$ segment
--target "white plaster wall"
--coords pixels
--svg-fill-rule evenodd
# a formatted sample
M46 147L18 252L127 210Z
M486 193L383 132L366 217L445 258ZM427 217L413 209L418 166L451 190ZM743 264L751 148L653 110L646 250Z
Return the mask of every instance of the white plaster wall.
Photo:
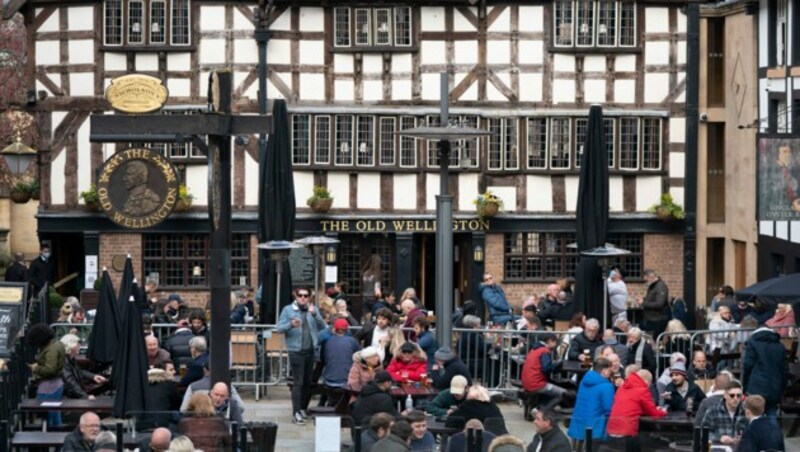
M66 151L62 150L56 158L51 161L51 174L50 178L51 188L51 201L53 205L61 205L65 204L65 183L66 179L65 175Z
M424 100L434 100L438 101L440 98L440 89L439 84L440 74L422 74L421 77L422 91L421 95Z
M475 31L475 27L468 21L460 11L455 10L453 14L453 28L455 32L464 31ZM468 8L477 18L477 9L473 7Z
M636 211L645 211L654 204L658 203L660 201L661 189L661 176L638 176L636 179Z
M421 59L420 57L421 64L440 64L445 61L446 52L445 51L445 41L423 41L421 44ZM464 63L458 59L458 54L457 54L456 62Z
M553 70L556 72L575 72L575 58L573 55L563 54L555 54L553 58Z
M137 71L158 71L158 58L157 54L151 53L137 53L135 56L135 66Z
M68 19L68 28L70 31L91 30L94 28L94 21L93 6L73 6L69 8Z
M615 60L614 69L619 72L636 72L636 55L618 55Z
M317 7L304 7L300 9L300 27L301 31L307 31L320 32L324 31L324 9Z
M207 6L205 5L201 7L200 14L200 29L205 31L218 30L225 30L225 6Z
M237 63L244 64L256 64L258 61L258 51L257 44L254 39L237 39L233 41L234 58Z
M508 101L508 98L490 81L487 85L487 99L491 101ZM510 74L503 72L497 72L496 74L497 78L501 80L505 85L505 86L510 88Z
M522 20L519 20L519 30L525 32L535 32L544 31L543 6L519 6L519 16Z
M421 18L420 23L421 31L445 31L445 23L444 19L445 15L445 11L443 7L421 7L420 14Z
M426 173L426 210L435 210L436 206L436 197L440 192L440 179L438 174L434 173Z
M576 210L579 187L579 176L565 176L565 193L566 211L570 212L574 212Z
M645 19L646 29L648 33L654 33L669 32L669 9L666 7L658 7L648 6L645 10Z
M307 207L306 200L313 195L314 178L313 172L307 171L297 171L296 169L293 173L295 197L296 201L296 207ZM257 185L256 183L255 198L253 204L257 205L258 201ZM348 189L348 194L345 200L346 203L349 196L349 187ZM254 180L258 180L257 171L256 169L256 175ZM257 164L253 160L253 164L257 167ZM331 183L329 178L328 187ZM334 203L336 203L336 199L334 199Z
M486 188L504 201L502 211L508 212L512 212L516 211L516 187L500 186L490 186Z
M644 101L647 103L660 103L666 98L669 93L669 73L654 73L652 74L645 74L644 79L645 90L644 95Z
M624 193L623 176L609 176L609 210L613 212L622 212L624 209L624 200L623 202Z
M348 173L341 173L329 172L327 176L327 186L334 200L332 206L336 208L350 208L349 199L350 201L350 179ZM313 187L313 178L310 183L310 186ZM306 198L302 200L304 204L305 201L310 194Z
M235 7L233 10L233 28L236 30L253 30L254 26L252 22Z
M462 95L458 100L465 101L476 101L478 98L478 84L475 82L473 82ZM465 76L467 74L459 74Z
M291 9L286 8L288 9L282 14L274 21L270 27L270 29L274 30L291 31Z
M686 63L687 51L687 46L686 41L678 41L677 44L677 64L684 64Z
M244 189L244 202L246 206L258 206L259 184L259 164L251 157L249 153L245 152L244 155L245 160L244 171L245 180ZM304 203L306 198L301 198L301 196L297 191L297 187L295 184L295 191L296 199L301 199ZM293 175L296 178L297 171Z
M59 31L60 16L60 12L57 8L45 21L39 28L37 31L40 32L44 32ZM43 8L36 8L36 15L40 14Z
M527 176L526 187L526 210L532 212L552 212L553 208L552 197L552 184L550 176L531 175Z
M353 72L354 65L353 64L353 59L352 55L348 54L334 54L334 73L349 73Z
M397 54L392 55L391 67L393 74L402 73L410 73L412 70L412 59L411 54L407 53Z
M454 41L454 56L456 64L477 64L477 50L478 46L476 41ZM444 55L442 52L441 56L443 59ZM439 60L440 62L445 60Z
M769 60L768 38L769 22L768 1L760 1L760 7L758 17L758 34L759 32L758 41L758 67L767 67Z
M511 60L510 54L511 46L510 42L506 40L489 40L487 43L487 64L509 64Z
M383 82L380 80L364 80L362 84L362 93L364 101L377 101L382 100L383 96Z
M394 210L416 210L417 192L417 176L413 174L395 174L393 177L394 188L393 193L393 204Z
M381 199L380 173L374 173L360 172L357 179L358 183L357 194L357 208L362 209L380 209Z
M410 100L412 97L412 84L410 80L393 80L391 88L392 88L392 100Z
M669 178L685 178L685 153L675 152L669 152Z
M58 65L60 62L60 42L55 40L53 41L36 41L35 45L36 53L36 65Z
M672 143L684 143L686 130L685 131L686 123L686 119L681 117L671 117L669 120L669 141Z
M606 96L605 81L604 79L598 80L594 79L584 80L584 88L585 102L590 103L601 103L605 102Z
M525 101L542 101L542 74L538 73L523 73L519 75L519 92L520 100Z
M191 97L191 80L183 78L182 79L174 78L170 78L167 82L167 86L168 92L170 97Z
M71 96L79 97L84 96L94 96L94 73L71 73L69 75Z
M519 59L521 64L542 64L544 60L543 58L544 52L544 45L543 41L533 40L520 40L518 44L519 50Z
M575 84L574 80L557 79L553 81L553 99L554 103L567 102L575 102Z
M383 63L383 59L382 55L376 54L367 54L363 56L363 60L362 71L366 74L378 74L382 73Z
M669 64L669 51L670 43L667 41L654 41L645 43L645 65L665 65Z
M208 206L208 192L207 188L208 172L208 165L186 165L186 186L193 195L193 205L204 206Z
M353 80L334 80L334 96L337 101L352 101L354 98L354 84Z
M687 20L686 14L682 11L682 7L678 9L677 20L677 26L678 32L686 32Z
M268 44L267 49L267 61L271 64L291 64L291 41L286 39L271 39ZM224 46L223 48L223 59L224 57Z
M37 91L42 90L46 91L47 92L51 95L55 94L47 87L39 81L37 79L36 84ZM52 83L53 83L60 88L61 84L60 77L49 77Z
M86 120L78 129L76 137L76 141L78 149L77 156L78 160L77 171L77 189L78 193L88 190L93 178L91 167L91 144L89 140L90 128L90 121ZM62 154L66 154L66 150L62 150Z
M606 68L606 60L605 56L591 55L587 55L584 60L584 72L605 72Z
M173 71L186 71L191 70L191 54L187 52L188 53L167 53L167 66L168 70ZM122 63L124 64L124 55L119 54L122 58ZM122 68L124 71L124 66Z
M461 211L475 211L476 209L473 200L478 196L478 174L472 173L463 173L458 175L458 209Z
M325 90L320 88L324 85L324 74L304 73L300 73L300 98L304 100L324 100L325 96ZM257 89L256 91L256 97L257 95Z
M299 45L299 60L300 64L316 65L320 65L324 64L324 60L325 50L324 41L320 40L300 40ZM254 43L255 52L257 52L257 48ZM254 39L249 41L254 42Z
M503 6L495 6L495 8L504 8L500 14L492 24L488 28L489 32L510 32L510 8ZM519 21L522 22L524 19Z
M683 206L685 203L685 189L682 187L671 187L669 192L672 196L675 203ZM651 205L656 203L658 201L654 201Z

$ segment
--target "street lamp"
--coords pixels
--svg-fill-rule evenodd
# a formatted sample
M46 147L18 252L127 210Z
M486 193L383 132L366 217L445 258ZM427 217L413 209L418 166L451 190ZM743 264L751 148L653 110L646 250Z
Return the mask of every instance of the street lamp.
M473 251L474 255L473 257L474 261L479 263L484 261L484 252L483 248L479 245L476 245Z
M452 277L453 267L452 197L449 192L448 176L449 172L451 141L473 139L489 135L488 131L456 124L449 124L449 74L440 73L440 126L423 126L399 131L398 135L414 138L439 141L440 193L436 198L436 291L436 310L438 317L436 328L436 339L441 346L451 343L451 317L453 305Z
M331 265L335 264L337 259L337 251L335 246L333 245L329 245L326 249L325 257L326 261L326 264Z
M314 288L316 295L316 302L319 304L321 300L320 295L323 291L319 290L319 273L320 261L325 253L327 258L326 248L332 247L334 244L339 243L339 240L324 236L311 236L296 240L295 240L294 244L305 246L311 249L314 256Z
M618 248L614 245L606 242L603 246L597 247L582 251L580 254L587 257L596 258L597 262L601 269L601 278L603 281L603 328L607 328L608 298L608 283L605 274L605 270L617 256L630 254L630 251L624 249Z
M288 241L276 240L258 244L257 248L266 250L268 259L275 261L277 282L276 286L275 315L275 324L277 325L280 313L281 276L283 269L283 264L289 256L292 250L303 247Z
M26 173L28 168L37 155L36 151L22 142L21 133L17 130L14 142L3 149L0 153L5 160L12 174L18 176Z

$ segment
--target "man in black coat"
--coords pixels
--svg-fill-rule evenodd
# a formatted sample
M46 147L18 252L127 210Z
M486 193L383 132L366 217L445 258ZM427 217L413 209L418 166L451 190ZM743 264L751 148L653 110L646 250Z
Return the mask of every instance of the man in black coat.
M646 269L643 273L643 277L648 284L647 291L643 299L639 300L639 304L643 309L644 330L652 332L654 338L666 330L667 318L664 313L665 308L668 307L669 294L667 286L654 270L650 269Z
M14 254L14 261L6 270L5 277L5 281L10 282L28 282L28 270L24 263L24 254L19 252Z
M86 412L80 417L79 426L66 437L61 450L73 452L92 452L94 443L101 430L100 418L94 412Z
M780 341L780 336L769 328L759 328L751 335L746 344L743 360L742 383L748 396L755 395L761 395L766 401L766 413L773 416L777 413L777 406L785 390L788 379L788 366L786 358L786 349Z
M644 340L642 336L642 332L639 328L635 327L628 330L627 339L628 348L626 365L637 364L643 369L648 370L652 375L656 375L657 364L654 351L651 345Z
M363 388L360 395L353 405L352 410L352 415L355 425L361 425L373 415L381 412L388 413L399 419L400 415L396 409L396 405L391 396L388 392L392 384L392 379L390 374L385 371L378 371L373 380L366 383Z
M467 380L469 385L472 386L472 379L468 367L447 347L440 347L434 355L436 362L431 368L432 374L433 384L436 389L443 390L449 388L452 378L456 375L463 375Z
M548 452L571 452L572 450L569 440L565 434L557 425L555 414L552 410L542 410L535 413L534 420L534 424L536 431L532 441L527 448L527 452L547 451Z
M45 285L53 282L55 274L54 268L51 259L51 253L50 246L46 244L42 244L40 250L40 256L31 261L28 272L28 279L32 286L33 294L37 294Z
M604 344L599 334L600 328L599 320L593 319L588 319L585 325L584 331L576 335L570 342L570 346L568 355L568 359L574 361L576 360L583 361L586 356L593 360L596 349ZM587 349L588 355L584 355Z
M164 348L169 354L176 367L179 368L183 365L188 365L192 360L189 343L195 335L185 320L178 321L178 327L173 335L166 339L164 344Z
M737 452L758 452L768 450L772 450L781 451L786 450L782 433L781 428L774 417L764 417L765 401L761 396L756 395L754 396L748 396L744 403L745 407L745 415L748 419L749 423L742 436Z

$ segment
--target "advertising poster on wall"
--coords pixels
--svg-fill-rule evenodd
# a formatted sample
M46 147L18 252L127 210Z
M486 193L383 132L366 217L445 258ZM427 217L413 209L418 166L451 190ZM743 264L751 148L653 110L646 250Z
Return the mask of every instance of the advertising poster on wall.
M758 221L777 221L800 220L800 138L778 137L759 137L758 142Z

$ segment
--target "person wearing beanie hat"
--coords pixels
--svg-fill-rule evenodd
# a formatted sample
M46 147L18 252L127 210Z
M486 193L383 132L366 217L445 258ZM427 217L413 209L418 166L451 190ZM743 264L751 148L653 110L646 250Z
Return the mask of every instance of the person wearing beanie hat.
M394 380L401 383L412 382L419 382L422 374L427 374L427 360L424 352L415 343L409 342L405 342L400 348L386 369L391 375Z
M372 415L382 412L389 413L397 419L399 419L400 415L397 410L395 402L388 392L392 385L392 376L386 371L381 370L376 373L373 380L367 382L363 387L358 398L352 406L352 415L355 425L362 425L369 420Z
M378 372L384 370L381 361L377 348L370 346L356 352L352 356L353 363L348 376L348 386L351 391L360 392L364 385L369 381L373 380Z
M670 368L670 376L672 381L667 386L664 393L661 394L662 405L666 405L670 411L686 411L690 399L691 401L691 410L696 411L706 396L704 392L693 382L687 379L686 367L684 362L678 361L673 364Z
M346 388L348 384L348 379L351 368L353 364L353 354L361 348L360 345L352 335L346 334L349 329L349 325L346 319L342 318L338 318L333 322L332 334L329 339L325 341L321 348L320 360L324 365L322 376L323 383L328 387L341 388ZM329 401L334 403L337 401Z
M452 351L449 347L443 346L437 350L434 356L437 363L432 368L432 377L434 387L440 390L444 390L449 387L453 378L457 375L463 376L467 381L469 385L472 385L472 380L470 372L466 365Z
M466 378L461 375L456 375L451 379L450 387L438 393L434 399L425 406L425 411L436 417L442 417L451 414L455 409L450 407L457 407L465 400L466 392L469 385Z
M410 425L405 420L401 420L394 423L390 430L390 434L375 443L372 450L384 452L401 452L410 451L409 442L413 431Z

